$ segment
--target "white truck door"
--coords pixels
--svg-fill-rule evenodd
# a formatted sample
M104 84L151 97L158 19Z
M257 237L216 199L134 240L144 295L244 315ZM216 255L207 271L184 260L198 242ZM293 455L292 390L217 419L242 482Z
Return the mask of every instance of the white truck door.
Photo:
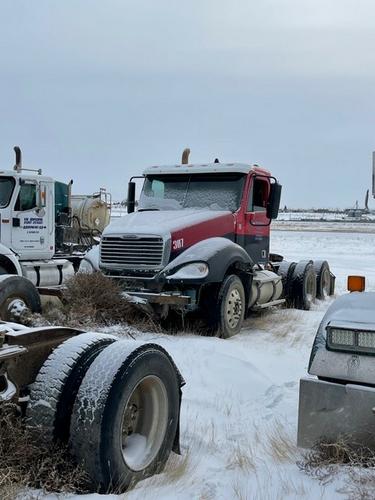
M20 260L37 259L48 259L52 257L54 253L54 225L51 218L50 187L47 181L32 179L22 178L20 182L19 191L14 207L12 217L12 249L19 254Z

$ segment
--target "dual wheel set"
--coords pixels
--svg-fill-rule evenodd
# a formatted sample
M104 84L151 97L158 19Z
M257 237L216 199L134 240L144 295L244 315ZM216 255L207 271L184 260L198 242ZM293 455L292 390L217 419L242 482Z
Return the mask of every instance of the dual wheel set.
M303 260L297 263L293 262L281 261L278 265L277 274L282 277L283 295L287 307L309 310L316 299L322 300L334 294L335 277L331 272L327 261L319 261ZM212 321L215 325L219 335L223 338L230 338L241 330L247 312L246 303L246 297L242 281L239 276L232 274L226 276L219 290L217 301L213 308Z
M161 347L155 344L144 344L133 341L119 340L113 336L96 333L81 333L60 344L48 357L30 388L30 398L26 410L27 423L36 435L47 444L66 443L75 461L81 465L91 479L93 490L121 492L138 481L162 470L172 449L178 451L181 386L185 383L169 354Z
M335 282L335 277L331 272L327 261L321 261L303 260L297 263L284 261L279 264L278 274L282 276L283 288L287 306L309 311L316 299L323 300L334 294Z

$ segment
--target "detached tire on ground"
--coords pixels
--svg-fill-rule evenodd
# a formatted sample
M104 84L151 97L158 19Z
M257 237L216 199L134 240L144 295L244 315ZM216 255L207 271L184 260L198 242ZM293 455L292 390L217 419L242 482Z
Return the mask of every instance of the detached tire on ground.
M299 261L294 269L293 276L293 281L292 285L293 289L293 297L294 305L297 309L310 310L311 306L315 300L316 296L316 274L314 270L313 261Z
M24 313L27 311L34 313L41 313L41 302L39 293L35 286L27 279L21 276L4 274L0 276L0 319L4 321L19 321Z
M161 472L178 438L180 403L181 394L180 389L184 382L168 353L156 344L140 344L133 341L120 341L105 349L95 360L88 370L79 390L72 414L70 443L72 454L88 473L95 488L102 492L121 492L137 482L153 474Z
M27 409L28 425L40 430L40 439L47 443L52 443L53 441L68 442L72 410L81 383L91 364L101 351L117 340L114 336L96 333L82 333L67 340L54 349L43 365L31 387L30 398Z
M329 265L327 261L314 261L314 269L316 273L317 279L317 291L316 295L318 299L323 300L327 297L331 295L332 287L331 280L332 282L331 275Z
M216 316L216 320L219 336L223 338L229 338L240 332L244 320L246 308L246 302L244 288L241 279L236 275L228 275L224 280L219 290L217 305L215 312Z

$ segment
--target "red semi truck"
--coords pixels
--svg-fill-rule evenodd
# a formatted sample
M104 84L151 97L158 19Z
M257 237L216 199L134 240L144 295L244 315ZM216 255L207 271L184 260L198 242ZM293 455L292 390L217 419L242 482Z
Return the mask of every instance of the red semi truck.
M241 163L224 163L188 164L188 153L185 149L181 164L150 167L143 172L144 183L136 212L134 177L128 184L128 215L114 221L105 229L100 245L99 267L105 274L121 281L127 294L147 301L159 315L166 316L172 308L182 313L197 312L224 338L238 333L248 312L286 303L301 309L309 309L316 297L321 298L334 292L334 278L326 261L313 262L309 260L298 262L286 262L281 255L270 254L270 223L278 214L281 192L281 186L269 171L256 165Z

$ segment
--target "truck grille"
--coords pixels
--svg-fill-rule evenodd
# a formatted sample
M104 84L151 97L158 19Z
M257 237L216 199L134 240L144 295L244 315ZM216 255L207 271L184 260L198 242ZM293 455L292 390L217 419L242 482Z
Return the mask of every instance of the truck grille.
M105 237L101 241L101 263L120 268L155 268L162 266L163 252L163 239L160 237L147 236L137 237L138 238Z

